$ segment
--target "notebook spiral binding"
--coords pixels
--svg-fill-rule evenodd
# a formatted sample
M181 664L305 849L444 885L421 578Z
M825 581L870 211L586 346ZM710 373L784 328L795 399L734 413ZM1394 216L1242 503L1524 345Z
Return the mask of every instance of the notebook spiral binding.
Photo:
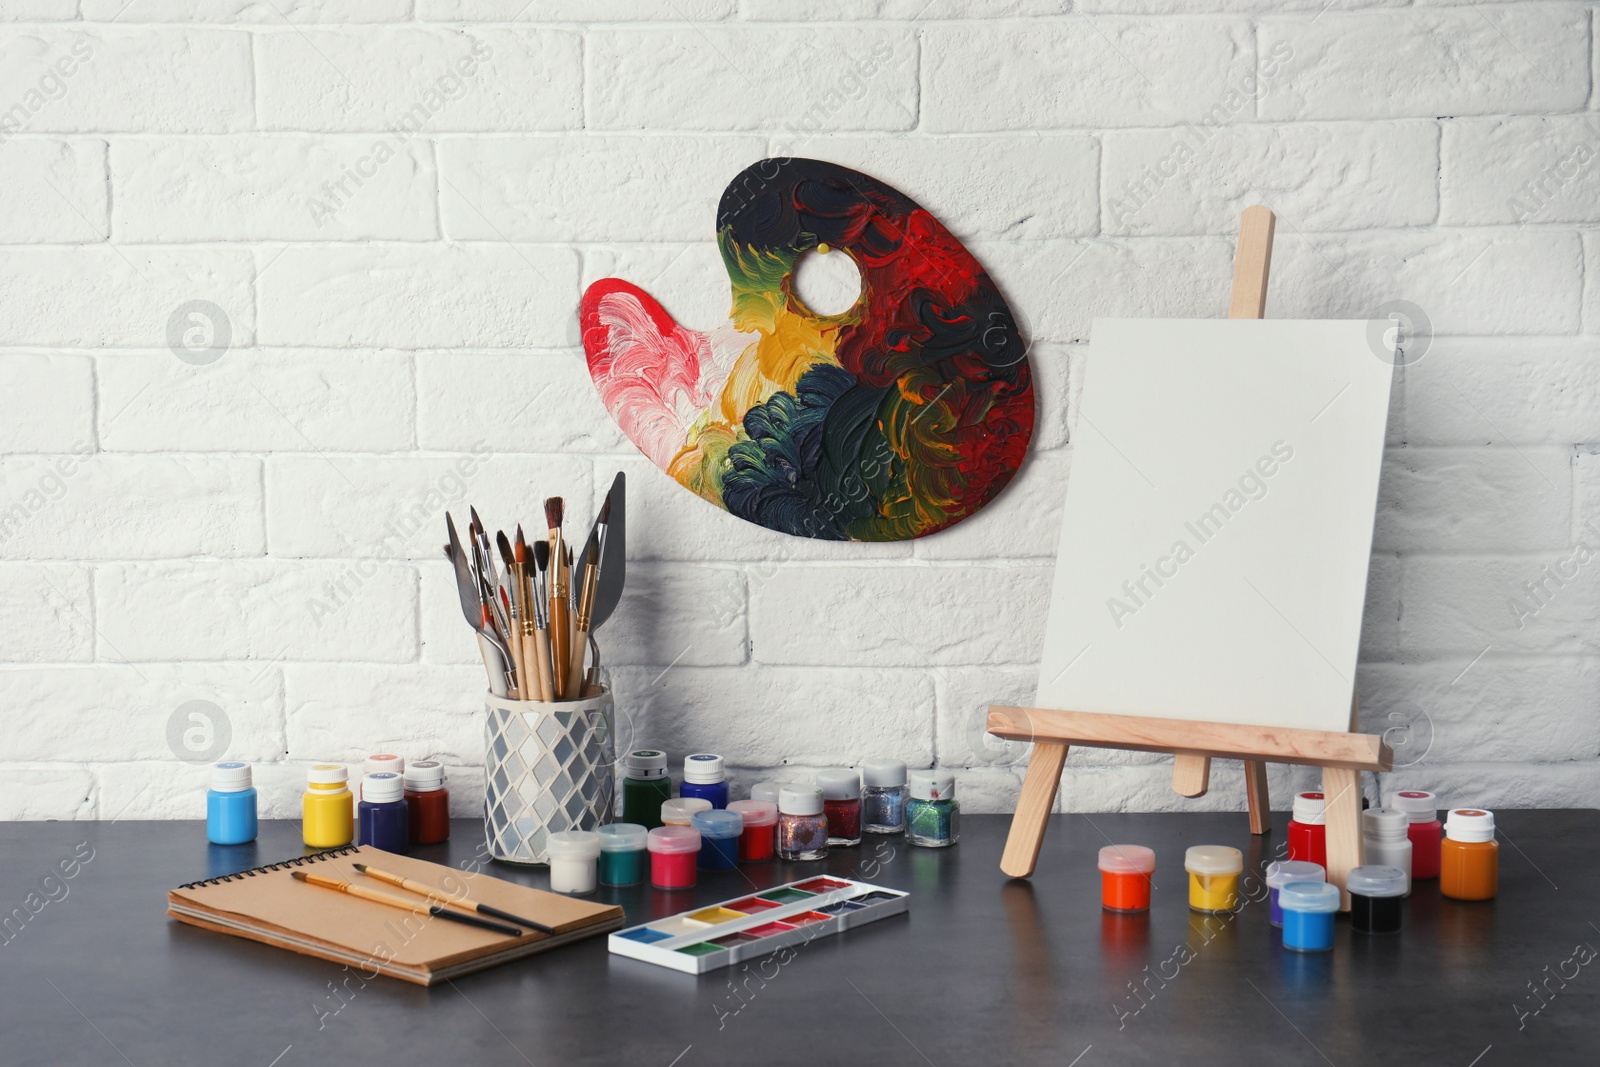
M263 874L285 870L352 854L358 851L359 846L352 845L261 866L232 874L194 882L181 884L180 889L195 889L234 881Z

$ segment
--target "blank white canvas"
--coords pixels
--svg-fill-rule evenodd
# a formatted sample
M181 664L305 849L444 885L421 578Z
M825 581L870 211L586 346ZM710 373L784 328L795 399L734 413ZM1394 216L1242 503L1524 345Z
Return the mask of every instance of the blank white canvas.
M1392 375L1392 355L1370 341L1366 321L1095 320L1083 377L1037 700L1045 708L1344 731L1348 728Z

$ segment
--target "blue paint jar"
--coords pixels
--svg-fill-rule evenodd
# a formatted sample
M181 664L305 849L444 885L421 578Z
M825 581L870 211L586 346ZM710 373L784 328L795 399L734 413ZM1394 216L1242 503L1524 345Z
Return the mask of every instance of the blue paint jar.
M404 854L409 848L409 810L404 798L404 784L401 775L390 772L367 774L362 783L362 799L358 805L359 821L359 843L394 853Z
M743 817L737 812L723 810L697 811L691 818L691 826L701 834L701 845L698 858L698 868L705 870L731 869L737 864L740 837L743 831Z
M1325 869L1320 865L1309 861L1291 860L1269 862L1266 875L1266 883L1269 889L1269 918L1271 925L1280 927L1284 925L1283 913L1279 898L1279 892L1283 886L1293 882L1326 882Z
M1302 952L1330 951L1333 946L1334 919L1340 905L1341 894L1337 886L1324 882L1290 882L1279 888L1279 899L1283 914L1283 943L1285 948Z
M252 784L252 773L249 765L242 762L224 762L213 765L207 797L207 829L209 842L228 846L256 840L258 829L258 795Z
M711 802L713 809L725 809L729 801L729 787L726 779L723 757L705 752L688 755L685 760L683 781L679 791L680 797L705 799Z

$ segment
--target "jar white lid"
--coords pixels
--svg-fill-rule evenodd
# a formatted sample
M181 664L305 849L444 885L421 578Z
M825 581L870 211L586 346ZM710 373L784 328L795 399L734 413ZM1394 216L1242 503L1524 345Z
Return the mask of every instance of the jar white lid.
M405 788L413 791L424 792L443 789L444 773L441 762L430 760L415 761L406 767L403 776Z
M1428 822L1436 819L1438 806L1437 797L1430 792L1415 790L1394 792L1390 797L1388 807L1405 812L1412 822Z
M669 799L663 802L661 808L661 818L664 824L689 826L693 813L710 810L714 807L711 801L703 798L680 797Z
M212 766L209 787L212 791L223 792L242 792L252 787L252 773L250 764L234 761L216 763Z
M1484 809L1463 808L1450 810L1444 828L1445 836L1452 840L1463 842L1484 842L1493 840L1495 826L1493 813Z
M1236 874L1242 871L1243 863L1241 850L1232 847L1212 845L1199 845L1189 847L1185 854L1185 869L1190 872L1199 874L1212 875Z
M627 776L638 779L644 779L665 777L667 773L667 757L664 751L652 749L640 749L629 752L626 758Z
M696 753L685 757L683 773L685 782L696 784L716 784L725 780L724 759L718 755L707 753Z
M598 858L602 847L600 835L596 832L576 830L577 831L559 831L548 834L546 840L546 850L549 859L586 860L594 860Z
M863 764L863 774L865 785L872 787L891 788L905 785L907 778L907 766L903 761L890 759L874 759Z
M617 823L598 827L596 832L599 836L601 850L605 852L625 852L636 851L646 848L648 831L646 827L640 824L628 823Z
M1156 865L1156 858L1154 850L1146 846L1113 844L1100 848L1098 855L1098 870L1115 874L1142 874L1154 872Z
M391 772L404 775L405 767L404 758L394 754L382 753L369 755L366 759L363 766L363 773L368 774L384 772Z
M308 787L315 789L330 789L336 786L342 788L344 783L348 782L349 775L348 768L343 765L323 763L314 765L308 768L307 775Z
M1310 861L1292 860L1282 860L1269 863L1266 870L1266 883L1269 889L1280 889L1285 885L1292 882L1317 882L1326 880L1326 872L1323 866Z
M823 794L821 788L804 786L786 786L781 788L778 805L780 813L794 815L820 815L823 811Z
M955 795L955 774L947 772L930 771L913 773L908 779L910 797L922 800L949 800Z
M1346 887L1350 893L1370 897L1396 897L1404 895L1410 882L1404 870L1397 867L1377 865L1365 865L1353 868L1348 872Z
M365 775L362 786L362 798L364 802L377 804L403 800L404 786L402 777L392 772L378 772Z
M1370 808L1362 811L1362 826L1364 835L1376 837L1382 839L1404 839L1410 820L1405 812L1390 808Z
M830 800L843 800L859 797L861 789L859 773L852 769L841 768L821 771L815 775L816 785L820 788L825 799Z
M750 792L750 799L774 803L778 803L782 786L778 782L765 781L753 785Z
M1279 904L1284 910L1307 913L1337 912L1340 906L1341 894L1338 886L1324 882L1291 882L1279 888Z
M1296 794L1293 804L1293 820L1305 824L1320 825L1325 823L1325 798L1323 792L1304 792Z
M649 851L660 853L677 853L698 852L701 846L701 836L699 831L687 826L663 826L648 830L647 845Z
M730 802L726 810L740 813L743 824L746 828L771 826L777 822L778 808L776 803L764 800L751 799Z

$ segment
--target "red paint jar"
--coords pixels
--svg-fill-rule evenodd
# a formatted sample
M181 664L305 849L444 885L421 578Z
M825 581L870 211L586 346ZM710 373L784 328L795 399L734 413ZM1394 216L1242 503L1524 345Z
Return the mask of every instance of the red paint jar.
M1118 912L1140 912L1150 909L1151 883L1155 866L1155 852L1148 847L1133 845L1111 845L1101 848L1098 857L1098 866L1102 876L1102 905L1106 910Z
M701 842L701 833L689 826L662 826L649 831L646 844L651 857L651 883L657 889L681 889L695 886L697 878L697 865Z
M404 776L404 797L408 810L409 840L412 845L441 843L448 840L450 831L449 792L444 786L442 765L438 761L426 760L413 762L406 770Z
M1423 791L1409 790L1395 793L1390 798L1390 807L1405 812L1409 820L1407 835L1413 847L1411 876L1413 881L1438 878L1440 874L1440 863L1443 828L1437 817L1437 799L1434 794Z
M778 811L775 803L753 799L732 802L728 804L727 810L739 813L745 821L738 848L738 858L740 862L758 862L773 859Z
M824 813L828 826L828 843L830 847L842 847L858 845L861 840L860 774L852 768L820 771L815 777L816 785L822 790L824 801Z
M1323 792L1303 792L1296 795L1293 806L1293 815L1288 825L1287 859L1308 862L1327 868L1326 853L1325 800Z

